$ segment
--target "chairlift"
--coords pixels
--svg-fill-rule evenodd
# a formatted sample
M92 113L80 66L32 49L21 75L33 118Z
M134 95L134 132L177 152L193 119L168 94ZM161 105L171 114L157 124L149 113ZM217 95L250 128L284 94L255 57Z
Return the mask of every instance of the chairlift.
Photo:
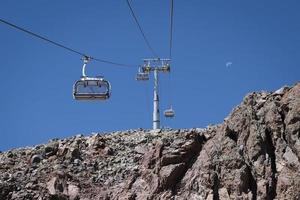
M76 100L105 100L109 98L111 94L111 86L109 82L102 77L101 76L91 77L86 76L85 72L85 68L87 64L90 59L89 57L85 57L82 71L82 76L80 80L77 80L73 86L73 98Z
M164 72L170 72L170 64L168 63L164 64L163 63L162 70Z
M145 81L149 80L149 73L145 72L143 72L141 67L140 66L139 71L137 74L136 79L138 81Z
M165 110L164 112L164 116L167 118L173 118L175 115L175 113L173 109L172 108L171 106L170 108Z

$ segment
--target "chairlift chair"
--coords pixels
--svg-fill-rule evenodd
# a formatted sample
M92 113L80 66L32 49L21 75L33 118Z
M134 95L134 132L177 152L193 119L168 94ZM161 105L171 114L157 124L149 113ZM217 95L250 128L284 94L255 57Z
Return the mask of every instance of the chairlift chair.
M172 108L172 107L164 111L164 116L167 118L173 118L175 115L175 113L173 109Z
M75 100L105 100L109 98L110 96L110 83L106 80L102 78L94 77L96 78L87 77L83 77L75 83L73 89L73 96Z
M165 72L170 72L170 64L168 63L166 64L164 64L162 68L162 71Z
M145 81L149 80L149 73L145 72L143 72L141 67L140 67L136 77L137 82L138 81Z
M85 71L86 64L87 64L90 59L90 58L85 57L84 59L84 63L82 71L82 76L80 80L77 80L73 86L73 98L76 100L105 100L109 98L111 94L111 86L109 82L102 77L98 76L94 77L90 77L86 76Z

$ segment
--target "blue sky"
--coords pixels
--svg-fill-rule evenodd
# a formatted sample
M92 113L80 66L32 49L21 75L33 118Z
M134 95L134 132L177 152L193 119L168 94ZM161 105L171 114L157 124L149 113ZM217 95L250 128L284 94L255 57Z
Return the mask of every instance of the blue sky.
M169 86L169 76L164 74L160 75L161 91L161 112L167 107L170 98L177 115L173 120L161 119L162 125L177 128L204 127L209 124L220 123L243 98L248 92L265 90L272 91L284 85L292 85L299 80L300 66L300 2L296 0L283 1L277 0L230 0L226 1L206 0L192 0L186 1L174 0L174 36L171 86ZM63 50L8 27L0 23L0 43L1 73L0 86L1 95L0 104L0 150L48 142L49 138L62 138L81 133L102 132L140 128L151 128L153 81L145 83L136 82L134 78L138 67L129 68L118 67L96 62L89 63L87 70L89 75L103 75L112 83L112 98L106 102L78 102L72 99L72 85L81 75L82 62L79 56ZM131 16L125 0L93 0L83 1L33 0L29 1L3 0L0 5L0 17L54 40L98 58L136 65L141 64L143 58L148 58L152 56L145 44ZM169 0L136 1L132 0L132 4L151 44L161 57L168 57ZM227 62L233 63L230 67L226 67Z

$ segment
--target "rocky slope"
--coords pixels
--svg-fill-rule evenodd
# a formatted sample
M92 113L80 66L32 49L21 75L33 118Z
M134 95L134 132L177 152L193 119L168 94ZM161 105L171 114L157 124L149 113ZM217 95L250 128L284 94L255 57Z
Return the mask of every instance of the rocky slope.
M106 200L121 199L125 200L168 199L180 200L187 199L191 200L202 199L300 199L300 104L300 82L291 88L285 87L273 93L266 92L252 93L246 96L241 104L235 108L222 124L201 129L147 131L149 130L133 130L108 134L96 134L86 137L80 135L62 140L56 139L51 141L47 144L0 153L0 199L43 199L62 200L66 199L75 200L101 199Z

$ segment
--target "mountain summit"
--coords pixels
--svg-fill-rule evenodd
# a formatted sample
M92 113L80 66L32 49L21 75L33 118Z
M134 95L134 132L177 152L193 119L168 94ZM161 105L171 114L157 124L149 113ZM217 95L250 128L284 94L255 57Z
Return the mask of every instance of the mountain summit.
M79 135L65 139L55 139L46 144L12 150L0 153L0 200L9 200L33 199L42 200L146 200L171 199L175 200L226 199L300 199L300 82L292 87L284 87L274 92L261 92L248 94L240 105L235 108L222 124L201 128L188 129L136 130L123 131L106 134L95 134L86 137Z

